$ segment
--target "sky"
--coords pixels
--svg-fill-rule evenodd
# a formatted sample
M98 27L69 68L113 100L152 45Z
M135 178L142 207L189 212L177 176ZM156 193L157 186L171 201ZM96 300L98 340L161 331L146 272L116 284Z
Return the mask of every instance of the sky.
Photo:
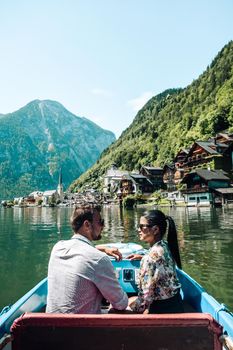
M4 114L14 112L36 98L42 100L48 99L60 102L71 112L81 117L86 117L105 129L113 131L117 138L130 125L140 108L152 97L169 88L186 87L204 71L218 53L233 37L233 0L24 0L0 0L0 113Z

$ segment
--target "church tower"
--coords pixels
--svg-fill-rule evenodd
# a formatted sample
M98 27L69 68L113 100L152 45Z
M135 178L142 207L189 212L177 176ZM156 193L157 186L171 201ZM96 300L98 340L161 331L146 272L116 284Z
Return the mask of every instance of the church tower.
M62 203L64 199L64 194L62 180L62 169L60 168L59 176L59 180L57 190L57 192L59 196L59 199Z

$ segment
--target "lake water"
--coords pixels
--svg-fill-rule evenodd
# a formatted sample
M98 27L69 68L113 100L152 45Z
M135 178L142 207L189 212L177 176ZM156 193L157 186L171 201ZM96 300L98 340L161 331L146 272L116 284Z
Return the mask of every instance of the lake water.
M49 256L53 246L59 239L68 239L72 234L69 221L73 208L0 208L0 279L1 283L0 294L0 309L4 306L14 302L38 282L46 276ZM225 304L233 311L233 209L213 208L161 208L165 213L172 216L177 224L183 269L199 282L202 286L220 302ZM103 216L105 220L105 226L102 239L99 243L123 241L121 242L138 242L137 227L140 216L145 208L140 208L133 210L122 210L117 206L103 207Z

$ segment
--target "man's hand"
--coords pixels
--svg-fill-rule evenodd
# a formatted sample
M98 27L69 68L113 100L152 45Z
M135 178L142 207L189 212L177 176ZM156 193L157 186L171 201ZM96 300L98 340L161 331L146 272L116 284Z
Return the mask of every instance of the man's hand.
M112 256L118 261L122 260L122 255L120 251L116 248L106 248L105 253L110 256Z
M99 246L97 244L96 248L110 256L112 256L118 261L122 260L122 255L120 251L116 248L112 247L113 248L101 246Z
M127 255L126 259L133 260L141 260L143 256L144 255L136 254L132 254L128 256Z

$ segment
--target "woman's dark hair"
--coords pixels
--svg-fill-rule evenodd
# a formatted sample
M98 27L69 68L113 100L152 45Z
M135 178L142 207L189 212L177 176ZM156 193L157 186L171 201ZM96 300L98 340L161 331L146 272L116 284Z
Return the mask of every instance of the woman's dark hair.
M166 232L167 226L167 220L169 225L168 228L167 240L169 248L174 259L178 267L181 268L181 261L180 257L178 241L177 236L177 232L176 227L174 221L170 216L166 216L162 211L158 210L149 210L151 211L146 211L142 216L147 220L149 225L154 226L158 226L160 230L161 238L163 238Z

